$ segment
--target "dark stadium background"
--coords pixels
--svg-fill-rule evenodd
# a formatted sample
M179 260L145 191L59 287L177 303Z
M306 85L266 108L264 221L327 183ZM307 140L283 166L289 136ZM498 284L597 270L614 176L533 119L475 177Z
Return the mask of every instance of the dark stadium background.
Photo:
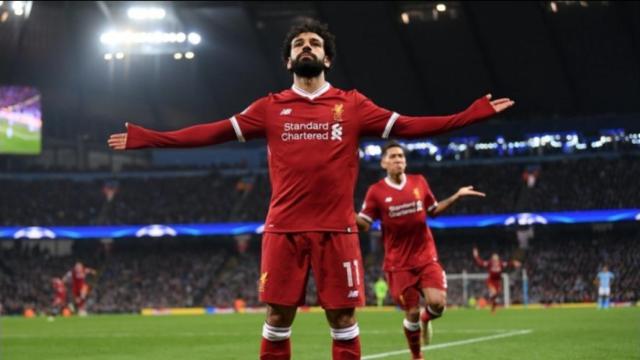
M170 130L202 122L223 119L241 111L256 98L290 87L292 78L283 68L280 53L283 37L290 25L310 17L326 22L337 36L338 54L328 78L335 87L360 90L379 105L409 115L454 113L485 93L514 98L516 107L490 121L431 139L443 143L457 137L522 139L527 133L574 132L596 137L602 129L623 129L627 133L640 133L640 6L638 2L569 1L487 2L447 2L447 11L435 13L435 2L212 2L178 1L161 4L177 19L174 26L203 35L193 60L176 60L170 55L125 55L125 59L105 61L100 35L122 19L130 2L58 2L36 2L28 19L11 15L0 24L0 85L32 85L42 92L43 120L43 147L40 156L0 155L0 226L129 224L138 223L260 221L264 216L269 195L263 141L187 151L153 150L114 153L106 147L109 134L123 131L125 121L160 130ZM107 246L99 240L75 241L72 254L59 258L15 240L0 240L6 246L0 251L1 297L5 311L19 313L27 306L45 309L50 299L47 277L66 271L77 258L100 270L89 312L136 312L142 307L193 306L229 306L238 294L248 298L250 305L257 305L254 286L258 275L259 236L252 236L246 254L239 254L234 238L120 239ZM416 157L414 169L428 174L438 197L444 198L468 182L477 183L494 198L485 203L471 201L453 208L451 214L638 208L639 147L623 146L581 154L534 155L517 158L490 157L488 163L472 156L462 166L453 159L440 163ZM471 246L480 245L486 258L493 249L505 256L518 256L542 278L531 278L531 299L549 302L594 301L593 276L605 261L620 275L618 301L637 301L640 281L638 266L638 222L545 227L537 229L529 250L518 249L515 229L435 231L436 240L448 272L472 271ZM379 270L379 248L372 248L367 235L361 237L368 264L368 282L374 282ZM356 199L361 199L365 187L381 177L375 161L364 164ZM539 185L529 192L520 176L531 165L542 167ZM112 181L119 189L113 201L105 201L103 188ZM25 277L30 287L17 289L12 280ZM523 300L516 287L513 302ZM90 181L75 181L87 175L96 177ZM172 296L157 298L167 290L170 286ZM576 254L568 264L562 255Z

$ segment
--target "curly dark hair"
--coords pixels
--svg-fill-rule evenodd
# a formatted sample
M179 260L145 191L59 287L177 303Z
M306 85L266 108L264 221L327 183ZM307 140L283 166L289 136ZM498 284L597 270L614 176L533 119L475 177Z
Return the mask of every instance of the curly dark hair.
M403 145L398 142L394 140L391 140L384 144L382 148L381 157L384 157L389 149L395 147L402 149L403 153L407 154L406 153L406 150Z
M333 63L336 56L336 49L335 36L328 30L328 25L312 19L310 19L300 24L292 26L285 38L282 48L282 58L285 64L286 64L290 56L292 40L297 36L302 33L308 32L318 34L323 40L325 53Z

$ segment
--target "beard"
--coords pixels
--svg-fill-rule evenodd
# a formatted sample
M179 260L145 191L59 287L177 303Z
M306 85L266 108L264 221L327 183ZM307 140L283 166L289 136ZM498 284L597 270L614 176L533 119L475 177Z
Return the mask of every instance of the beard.
M298 59L292 61L291 71L297 75L304 78L311 78L319 76L322 72L328 69L321 60L316 59L315 57L312 59L307 58L301 59L301 56L298 56Z

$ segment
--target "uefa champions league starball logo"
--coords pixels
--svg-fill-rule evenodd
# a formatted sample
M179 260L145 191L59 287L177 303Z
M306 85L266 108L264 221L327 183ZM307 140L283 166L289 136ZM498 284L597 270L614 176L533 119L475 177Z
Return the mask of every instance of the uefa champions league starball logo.
M547 224L548 220L544 217L540 215L531 213L521 213L514 216L511 216L506 219L504 224L508 226L513 224L522 225L543 224Z
M142 228L135 232L135 237L153 237L172 236L176 236L177 234L176 230L168 226L164 225L160 225L154 224L155 225L150 225Z
M19 230L14 233L14 239L22 239L24 238L33 240L38 239L43 239L47 238L50 239L54 239L57 235L51 230L46 228L40 227L28 227Z

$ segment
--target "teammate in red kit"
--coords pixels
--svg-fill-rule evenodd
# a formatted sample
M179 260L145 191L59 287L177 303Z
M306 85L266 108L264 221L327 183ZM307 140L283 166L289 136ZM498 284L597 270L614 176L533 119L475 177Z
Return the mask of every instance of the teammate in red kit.
M63 278L65 282L71 281L73 298L75 309L78 315L84 316L87 314L85 307L90 288L86 281L86 276L90 274L92 275L96 275L96 271L94 269L86 267L80 262L76 262L72 270L68 271Z
M515 260L509 262L505 261L502 261L497 253L493 253L488 261L482 259L479 255L478 249L474 247L473 250L473 255L476 265L485 269L488 271L488 277L486 281L490 297L492 313L495 313L497 304L497 299L502 289L502 272L510 266L518 268L522 265L519 261Z
M431 321L440 317L445 309L447 284L444 270L439 263L434 239L426 222L427 215L434 217L442 213L459 199L466 196L474 196L485 197L484 193L474 191L471 186L461 188L452 196L440 202L436 200L425 178L421 175L405 174L406 160L404 150L398 142L390 142L382 148L381 167L387 171L388 176L369 187L361 211L357 217L357 222L361 230L368 231L373 221L380 218L385 254L383 268L387 278L394 301L405 311L404 330L413 359L422 359L420 335L422 319L422 332L425 345L430 343L432 334ZM420 316L420 299L422 295L426 301L425 311Z
M490 96L480 98L467 109L455 115L434 117L417 117L403 116L379 107L356 90L346 91L335 88L325 81L325 75L335 59L335 39L325 25L311 21L293 27L284 40L283 59L287 69L293 73L293 86L289 89L258 99L242 112L223 120L169 132L159 132L128 124L126 133L112 135L108 141L110 147L117 150L157 147L195 147L216 144L236 139L242 142L257 138L266 138L272 195L264 229L259 287L260 299L267 304L267 316L263 327L260 359L289 359L291 355L290 338L292 325L298 306L303 304L309 271L313 270L317 286L319 303L324 309L331 329L333 359L360 359L359 329L355 317L355 307L364 304L363 270L355 220L353 214L353 196L359 164L358 141L362 136L376 136L386 138L390 135L411 138L453 130L491 116L514 105L510 99L490 100Z
M67 302L67 290L63 280L60 278L56 277L52 278L51 282L54 292L54 299L51 306L51 311L50 315L52 316L62 314L63 310L66 306Z

